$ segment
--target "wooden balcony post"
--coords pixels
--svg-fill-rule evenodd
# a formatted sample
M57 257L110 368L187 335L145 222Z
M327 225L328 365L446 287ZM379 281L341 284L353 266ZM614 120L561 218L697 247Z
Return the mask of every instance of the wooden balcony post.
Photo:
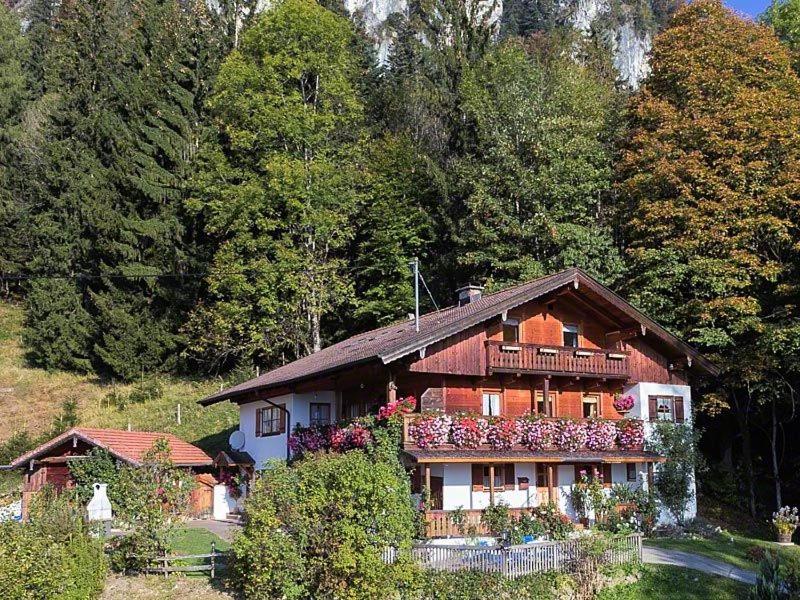
M545 377L543 381L543 404L545 411L545 416L553 416L554 413L553 410L554 407L550 407L549 389L550 381L548 377Z
M647 488L648 492L653 492L654 471L654 467L653 462L647 462Z
M428 504L430 505L432 500L431 495L431 472L430 463L425 463L424 467L425 483L425 495L427 499Z
M547 468L547 475L548 495L549 501L554 504L555 501L554 480L553 465L548 463Z
M494 500L495 490L494 486L495 468L494 464L489 464L489 482L490 504L492 506L494 506Z

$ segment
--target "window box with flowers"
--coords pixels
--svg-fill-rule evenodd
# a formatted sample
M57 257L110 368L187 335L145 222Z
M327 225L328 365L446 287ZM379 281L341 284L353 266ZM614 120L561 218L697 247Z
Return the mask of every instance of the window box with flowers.
M633 408L635 401L633 396L629 394L623 395L618 395L614 398L613 405L614 407L619 413L624 414L631 410Z
M520 434L516 419L501 417L494 417L489 423L486 433L486 439L488 444L495 450L507 450L511 448L520 441Z
M486 441L486 436L488 428L488 423L485 419L471 415L457 415L451 420L450 441L455 447L461 449L473 449L477 448Z

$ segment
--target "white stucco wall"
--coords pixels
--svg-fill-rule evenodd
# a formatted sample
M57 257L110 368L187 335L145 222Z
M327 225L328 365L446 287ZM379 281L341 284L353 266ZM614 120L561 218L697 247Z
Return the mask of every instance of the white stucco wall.
M245 435L245 442L244 451L248 452L255 460L257 469L263 468L265 462L270 459L286 459L286 452L287 436L297 423L304 427L310 424L310 403L329 403L331 407L331 416L334 421L337 413L337 397L335 391L319 391L304 393L288 394L269 399L276 404L283 404L291 414L291 422L287 424L287 434L259 437L255 436L256 428L255 417L257 408L268 408L272 405L262 401L251 402L239 406L240 417L239 428Z
M443 510L468 509L483 509L489 506L490 494L484 491L472 492L472 465L468 463L453 463L441 465L431 465L431 476L443 476ZM515 463L515 477L514 490L495 492L495 502L504 502L513 508L519 508L532 507L536 505L535 469L533 463ZM529 481L529 486L527 490L520 490L518 483L519 477L527 477Z
M633 396L635 402L633 408L627 416L644 419L645 438L649 439L652 434L654 425L650 421L648 397L652 395L660 395L679 396L683 397L684 407L685 427L693 427L692 412L692 400L691 387L684 385L641 382L625 390L625 394ZM692 498L684 515L685 519L693 519L697 513L696 490L695 480L691 482ZM662 510L659 516L659 524L674 524L674 519L668 511ZM656 473L660 467L657 462L654 467Z

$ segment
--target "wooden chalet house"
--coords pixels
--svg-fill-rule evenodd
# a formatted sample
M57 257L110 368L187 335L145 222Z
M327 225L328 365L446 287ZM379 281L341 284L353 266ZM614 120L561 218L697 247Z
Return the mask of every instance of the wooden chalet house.
M460 289L458 305L421 316L418 329L412 320L365 332L202 400L204 406L228 399L239 405L244 448L260 469L266 459L287 457L288 432L297 424L308 426L375 413L387 400L414 395L418 400L416 412L517 417L533 413L555 419L642 419L646 434L651 420L664 419L690 424L692 401L690 381L694 375L715 376L718 369L691 347L674 336L582 271L574 268L489 295L472 286ZM571 515L568 492L580 470L604 474L604 484L646 485L661 458L638 447L601 452L550 450L533 451L521 445L499 451L485 444L465 451L447 443L435 448L420 448L409 433L409 424L404 429L404 454L415 491L428 490L433 509L429 515L429 534L447 534L448 512L462 507L474 520L490 503L502 501L519 510L551 500ZM633 406L624 416L614 408L614 399L620 395L633 397ZM420 415L406 415L410 424Z

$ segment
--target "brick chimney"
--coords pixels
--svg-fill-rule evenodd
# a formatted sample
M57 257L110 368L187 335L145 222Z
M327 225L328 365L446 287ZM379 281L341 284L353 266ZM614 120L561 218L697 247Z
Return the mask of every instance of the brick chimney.
M456 290L458 297L458 305L463 306L479 300L482 296L483 287L469 284Z

